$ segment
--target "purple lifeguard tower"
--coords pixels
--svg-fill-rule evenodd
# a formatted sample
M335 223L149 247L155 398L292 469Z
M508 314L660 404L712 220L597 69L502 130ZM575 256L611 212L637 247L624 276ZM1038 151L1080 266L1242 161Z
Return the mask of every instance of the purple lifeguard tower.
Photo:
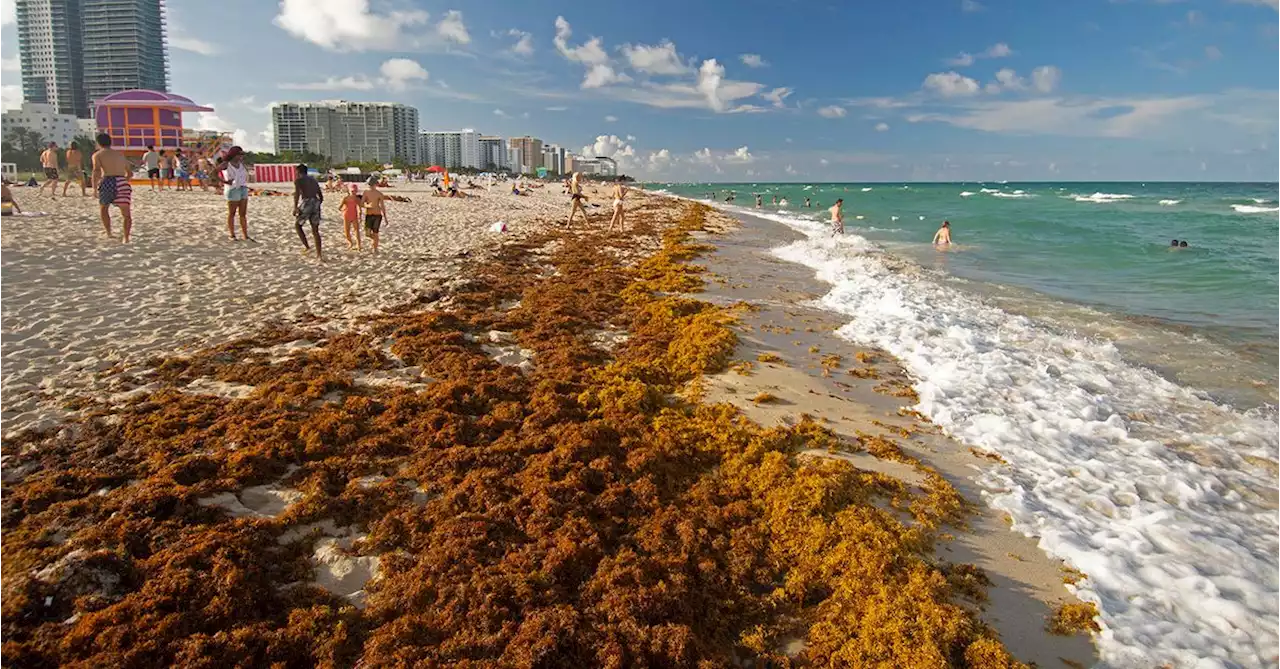
M183 96L146 89L133 89L115 93L95 101L95 118L99 131L111 136L114 147L129 155L144 154L148 145L154 146L157 150L184 148L190 144L190 140L185 141L181 112L213 112L212 108L202 106Z

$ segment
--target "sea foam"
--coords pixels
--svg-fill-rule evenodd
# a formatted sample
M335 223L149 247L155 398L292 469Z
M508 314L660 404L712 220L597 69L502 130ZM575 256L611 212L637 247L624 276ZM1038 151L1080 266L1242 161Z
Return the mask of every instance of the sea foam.
M1096 192L1090 195L1084 195L1072 194L1067 196L1078 202L1109 203L1131 199L1135 196L1128 194L1117 194Z
M1231 208L1238 213L1250 214L1265 213L1272 213L1280 211L1280 207L1270 207L1247 205L1237 204L1233 204Z
M899 261L855 233L834 239L811 221L776 217L809 237L774 250L776 256L811 267L831 288L819 305L852 318L836 336L887 350L899 358L914 377L920 411L960 441L1000 454L1009 465L990 469L978 477L988 504L1011 515L1014 529L1038 538L1041 548L1088 574L1074 589L1082 599L1098 604L1104 632L1097 637L1103 661L1112 666L1275 667L1280 617L1276 513L1267 500L1274 496L1274 477L1244 461L1245 455L1276 459L1277 429L1273 416L1254 416L1218 406L1142 367L1126 363L1113 344L1056 332L1026 317L1009 314L972 295L947 288L923 271L901 271Z

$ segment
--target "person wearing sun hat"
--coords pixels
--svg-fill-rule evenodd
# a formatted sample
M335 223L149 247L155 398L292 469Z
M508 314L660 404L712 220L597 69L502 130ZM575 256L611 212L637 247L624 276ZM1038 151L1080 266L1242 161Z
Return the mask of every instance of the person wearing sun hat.
M224 194L227 201L227 226L230 237L233 241L237 239L235 232L234 220L238 212L244 240L252 241L249 235L247 225L247 207L249 196L247 176L247 168L243 163L244 150L239 146L232 146L218 163L216 171L224 189Z

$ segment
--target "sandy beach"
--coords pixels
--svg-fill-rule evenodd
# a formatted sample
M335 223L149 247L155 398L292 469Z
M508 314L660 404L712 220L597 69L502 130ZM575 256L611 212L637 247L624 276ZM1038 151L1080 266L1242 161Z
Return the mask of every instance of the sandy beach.
M969 478L999 460L947 439L913 411L912 382L890 356L831 337L838 320L802 304L822 291L803 268L763 257L777 230L672 199L635 193L626 234L600 234L601 220L564 230L565 201L556 185L529 199L502 194L447 201L399 187L414 202L392 207L381 257L347 251L332 202L326 207L327 263L301 256L285 197L256 197L250 204L252 243L227 241L217 195L139 192L133 245L103 239L91 200L19 200L50 215L6 220L3 229L5 663L163 665L195 663L474 666L719 666L766 662L776 666L1087 666L1098 659L1086 633L1091 619L1062 585L1074 577L984 506ZM488 232L501 219L509 232Z
M336 324L429 295L450 280L464 260L507 239L520 237L568 214L559 184L534 190L531 197L515 197L495 186L494 191L472 190L476 197L457 199L431 197L426 186L401 184L386 193L409 197L413 203L392 202L379 256L347 250L336 194L327 194L322 229L328 261L302 256L291 215L292 197L253 197L249 211L251 242L231 242L225 230L225 202L219 192L151 192L146 186L135 188L133 243L126 245L104 238L93 197L36 198L33 189L15 189L25 211L48 213L44 216L5 218L1 240L3 284L3 432L50 426L59 419L58 402L73 393L117 391L102 373L144 362L149 356L230 340L272 322L291 323L318 318ZM507 222L507 233L489 231L497 220ZM264 188L292 192L288 184L262 184ZM118 213L113 208L113 233L121 235Z

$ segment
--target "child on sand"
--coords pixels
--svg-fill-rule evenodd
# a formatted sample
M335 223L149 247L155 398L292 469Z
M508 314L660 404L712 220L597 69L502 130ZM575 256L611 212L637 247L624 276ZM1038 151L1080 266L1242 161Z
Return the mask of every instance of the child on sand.
M358 185L354 183L349 186L349 193L341 201L340 205L345 235L349 248L363 249L360 226L360 215L363 209L363 204L358 189ZM353 232L356 240L352 241Z
M310 249L305 231L302 226L304 221L310 224L315 243L316 256L318 260L323 260L320 230L321 208L323 201L323 193L319 182L308 173L308 167L304 164L298 164L295 169L296 177L294 181L295 189L293 195L295 223L295 229L304 246L304 255L308 253Z
M372 253L377 254L379 249L380 233L380 228L386 220L386 197L378 188L378 178L374 176L369 178L367 190L362 194L361 199L365 213L364 221L365 231L372 241Z
M123 221L123 241L127 244L130 240L132 226L131 209L131 187L129 179L130 165L123 154L111 148L112 139L107 133L99 133L95 139L100 148L91 157L93 185L98 195L100 206L100 216L106 236L111 237L110 205L115 205L120 209Z

